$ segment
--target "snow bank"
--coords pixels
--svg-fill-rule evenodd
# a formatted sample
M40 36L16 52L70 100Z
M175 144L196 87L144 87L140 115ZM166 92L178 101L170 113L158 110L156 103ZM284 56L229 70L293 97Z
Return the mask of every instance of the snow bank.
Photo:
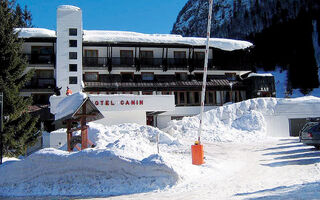
M266 137L267 125L265 120L265 116L281 116L286 117L286 123L288 123L288 119L289 114L293 118L300 118L296 116L302 117L306 115L310 116L317 115L320 108L320 98L311 96L305 96L307 97L293 98L288 98L284 99L280 98L260 98L252 99L224 106L222 106L204 113L203 122L203 128L202 135L203 141L218 142L248 142L261 140ZM199 116L195 116L193 117L185 117L181 120L178 121L174 120L170 122L168 127L163 130L178 138L185 138L196 139L199 125ZM269 123L268 128L272 127L274 125Z
M177 181L178 177L174 171L164 163L161 157L157 155L152 155L140 161L115 155L112 151L89 149L80 152L70 153L63 151L50 148L38 151L22 161L0 167L1 176L0 183L0 196L12 195L16 196L43 195L116 195L150 191L151 190L161 189L172 185Z
M265 137L266 131L266 126L263 114L272 114L277 103L277 100L273 98L261 98L257 99L253 99L229 105L219 107L204 113L203 120L202 141L219 142L238 142L255 141L260 140ZM170 122L168 127L164 130L177 137L187 137L191 139L196 139L199 123L199 116L192 117L186 117L179 121L174 120Z
M75 112L83 102L86 97L87 99L87 95L85 93L79 92L66 97L60 101L54 110L55 110L55 119L56 120L60 119L71 114Z
M206 38L188 37L183 37L179 35L161 34L146 34L133 32L119 31L109 31L89 30L85 30L83 38L84 38L84 42L113 42L117 43L126 42L142 43L169 44L181 44L197 46L205 46L206 42ZM228 51L240 49L244 49L252 46L252 43L245 41L227 39L217 38L211 38L209 43L210 47L213 47Z

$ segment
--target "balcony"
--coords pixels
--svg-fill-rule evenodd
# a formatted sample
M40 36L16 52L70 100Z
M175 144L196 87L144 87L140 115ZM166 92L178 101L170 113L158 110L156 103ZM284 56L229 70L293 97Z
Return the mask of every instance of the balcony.
M25 88L28 89L51 89L55 88L55 79L53 78L32 78L30 82L25 85Z
M141 69L161 69L166 70L175 69L188 70L189 63L189 59L166 58L168 59L158 58L132 58L114 57L110 58L104 57L83 57L83 66L86 67L106 67L115 69L124 67L127 68L131 68L140 70Z
M52 54L24 54L26 57L29 64L55 64L55 56Z

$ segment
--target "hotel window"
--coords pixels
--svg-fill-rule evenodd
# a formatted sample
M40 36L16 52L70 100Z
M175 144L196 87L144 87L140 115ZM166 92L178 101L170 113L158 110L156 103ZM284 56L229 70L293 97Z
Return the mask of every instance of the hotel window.
M94 82L94 81L98 81L99 80L99 76L98 72L86 72L85 75L85 81Z
M69 28L69 36L77 36L77 29L75 28Z
M53 55L53 47L51 46L31 46L31 52L30 63L33 64L50 64L54 62Z
M69 79L69 84L77 84L77 77L70 76Z
M129 66L133 65L133 51L131 50L120 50L120 64L123 65L129 65Z
M72 72L76 72L77 70L77 64L69 64L69 71Z
M185 100L185 92L179 92L179 98L180 102L179 103L181 104L185 104L186 103Z
M154 79L154 74L152 73L141 73L141 77L143 81L153 81Z
M186 73L176 73L176 80L179 81L184 81L188 80L188 74Z
M186 60L187 62L186 57L186 52L184 51L174 51L174 58L175 64L181 66L181 65L185 65L185 67L187 63Z
M153 51L140 51L140 56L141 64L144 65L153 65Z
M129 82L133 81L134 77L134 73L121 73L121 81L129 81Z
M84 50L84 53L85 57L98 57L98 50Z
M71 60L77 59L77 52L69 52L69 59L73 59Z
M194 60L195 58L195 63L197 66L198 67L203 68L204 66L205 53L203 52L195 52L194 57L195 55Z
M195 73L194 75L196 80L199 81L203 81L203 73Z
M200 104L200 100L201 96L200 98L200 92L194 92L194 103L196 104Z
M77 40L69 40L69 47L77 47Z

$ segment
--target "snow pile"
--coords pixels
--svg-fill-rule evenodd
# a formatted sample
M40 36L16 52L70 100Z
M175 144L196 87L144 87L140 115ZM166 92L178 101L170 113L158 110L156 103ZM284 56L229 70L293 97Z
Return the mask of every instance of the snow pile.
M46 37L52 38L50 37L55 38L56 36L56 32L52 30L41 28L17 28L16 27L15 32L18 32L18 36L21 38L26 38L39 37L43 37L48 38Z
M118 43L123 42L146 43L153 43L157 44L161 43L166 44L183 44L195 46L205 46L206 42L206 38L188 37L183 37L178 35L162 34L146 34L133 32L119 31L107 31L89 30L85 30L83 38L84 38L83 42L113 42ZM213 47L228 51L240 49L244 49L252 46L252 43L245 41L217 38L211 38L209 43L210 47Z
M56 120L60 119L73 113L80 107L84 100L87 96L85 93L79 92L66 97L60 101L54 110L55 110L55 119Z
M220 107L204 113L203 120L203 128L202 135L203 141L218 142L238 142L255 141L260 140L266 136L266 126L263 114L273 114L278 101L274 98L258 98ZM199 116L192 117L186 117L179 121L172 120L165 130L174 136L193 139L196 139L199 123Z
M160 156L156 155L152 155L140 161L115 155L112 151L104 150L89 149L75 153L70 153L63 151L49 148L38 151L22 161L14 163L9 165L1 166L0 170L1 174L0 185L0 195L4 196L9 195L21 196L28 195L106 195L116 195L143 192L165 188L175 183L179 177L170 167L166 166Z
M0 196L26 196L66 195L70 196L77 195L83 195L94 196L101 195L106 196L145 192L153 190L163 189L175 185L180 178L181 173L180 169L187 169L183 165L191 162L190 159L181 159L181 155L172 155L168 152L179 149L180 144L178 140L163 132L156 128L134 124L124 124L117 126L106 127L100 124L89 123L89 137L97 146L94 148L72 153L51 148L43 149L20 161L6 165L0 166L0 172L1 176L0 183ZM157 155L157 146L156 144L157 136L159 136L161 154ZM65 131L65 129L61 129L57 132Z

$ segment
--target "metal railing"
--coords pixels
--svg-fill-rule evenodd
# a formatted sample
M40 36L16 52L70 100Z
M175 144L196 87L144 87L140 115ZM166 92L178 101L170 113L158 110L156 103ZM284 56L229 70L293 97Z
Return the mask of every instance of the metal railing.
M187 70L192 68L194 70L199 69L197 70L203 69L204 59L197 59L175 58L140 58L126 57L128 58L118 57L114 57L110 58L106 57L83 57L83 67L110 67L114 68L125 67L129 67L143 69L166 69L164 70L176 69ZM209 58L208 69L213 69L212 60Z
M53 78L32 78L30 82L25 85L25 88L30 89L36 88L45 89L49 88L51 89L55 88L55 79Z
M55 56L52 54L25 54L23 55L27 58L27 62L30 64L54 64L55 62Z

